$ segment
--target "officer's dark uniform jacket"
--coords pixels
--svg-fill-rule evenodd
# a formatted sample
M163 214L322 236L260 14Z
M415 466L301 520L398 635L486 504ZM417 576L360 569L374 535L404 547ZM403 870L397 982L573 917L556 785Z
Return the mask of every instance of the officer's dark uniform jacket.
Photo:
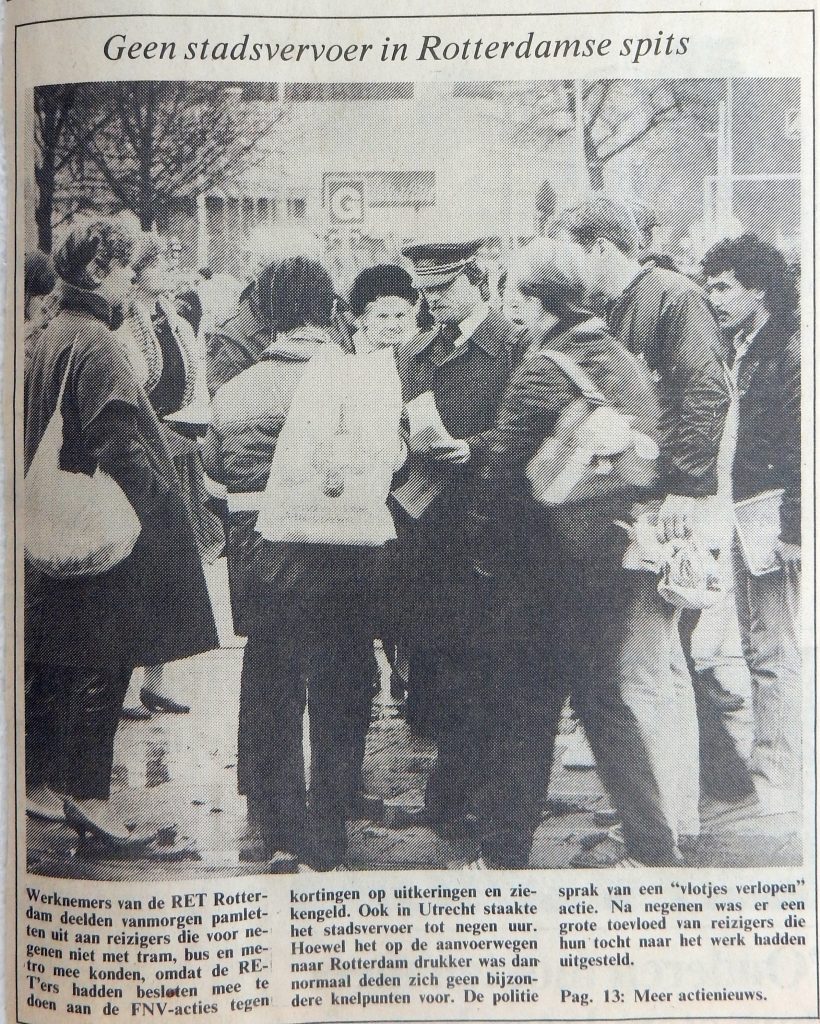
M439 328L403 345L396 354L405 403L431 390L444 426L454 438L466 439L494 425L500 402L516 361L516 348L512 328L499 312L488 308L486 316L461 346L446 343ZM417 524L405 524L411 532L402 536L405 547L412 547L415 565L410 571L412 578L405 583L412 592L407 594L416 622L416 640L427 648L458 647L463 641L463 624L459 614L463 597L461 579L469 558L465 532L479 477L471 464L443 469L428 459L424 468L443 475L443 491ZM413 455L405 466L405 474L412 470Z
M771 489L784 489L781 511L781 539L799 545L801 537L801 378L799 333L782 320L770 319L752 340L740 364L738 378L738 433L732 472L733 498L739 501Z
M729 402L729 396L720 359L722 344L717 324L704 292L683 275L662 269L650 268L641 272L609 309L607 317L610 330L623 346L636 355L641 355L658 377L661 408L661 456L659 492L697 497L715 494L717 490L717 456Z
M426 333L400 347L396 355L402 384L404 401L408 402L425 392L432 391L444 426L456 438L467 438L487 428L494 421L501 397L516 359L514 336L511 326L498 311L488 308L486 315L462 346L444 343L440 327Z

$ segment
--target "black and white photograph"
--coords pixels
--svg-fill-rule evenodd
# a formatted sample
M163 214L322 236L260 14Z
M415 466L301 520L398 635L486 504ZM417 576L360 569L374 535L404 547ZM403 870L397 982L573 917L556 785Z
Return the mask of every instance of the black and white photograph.
M801 214L801 87L797 77L458 81L278 82L96 81L37 86L20 96L25 303L17 324L25 349L20 496L25 559L23 611L26 871L37 876L122 881L376 870L584 869L785 867L802 865L804 783L815 757L800 662L813 645L801 626Z

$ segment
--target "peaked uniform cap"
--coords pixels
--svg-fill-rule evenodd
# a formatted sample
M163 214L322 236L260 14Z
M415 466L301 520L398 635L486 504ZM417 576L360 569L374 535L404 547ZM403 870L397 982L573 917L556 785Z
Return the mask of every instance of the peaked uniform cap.
M450 283L460 274L483 246L484 239L467 242L416 243L403 249L403 255L412 262L418 287L436 287Z

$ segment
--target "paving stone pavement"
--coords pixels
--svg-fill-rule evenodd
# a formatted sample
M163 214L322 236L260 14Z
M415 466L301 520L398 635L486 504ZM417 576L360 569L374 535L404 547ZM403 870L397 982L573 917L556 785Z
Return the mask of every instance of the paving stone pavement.
M110 879L191 878L262 873L266 867L246 819L245 800L236 794L236 729L242 649L234 646L167 667L168 681L178 698L193 705L190 715L156 714L149 722L122 722L117 733L113 779L114 794L132 820L148 831L164 828L159 841L141 858L117 856L63 826L28 822L28 865L31 872L48 876ZM799 865L798 823L793 815L714 809L700 842L687 856L692 867ZM411 735L389 695L385 666L383 688L374 701L365 766L366 791L405 806L420 804L427 771L434 758L434 746ZM571 737L563 734L559 739L549 798L545 795L545 817L537 833L530 865L535 868L566 868L586 837L597 831L592 813L607 804L594 770L570 771L561 764ZM361 818L350 823L349 867L397 869L443 868L471 851L455 847L425 828L393 829Z

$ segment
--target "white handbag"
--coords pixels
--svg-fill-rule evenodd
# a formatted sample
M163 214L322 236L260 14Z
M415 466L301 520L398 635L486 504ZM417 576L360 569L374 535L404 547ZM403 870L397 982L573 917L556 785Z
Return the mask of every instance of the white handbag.
M48 576L60 579L102 575L121 562L131 553L141 532L140 522L126 495L113 478L98 467L93 475L60 469L60 455L63 444L62 401L77 342L75 338L59 391L56 408L45 430L24 480L25 524L25 557L28 564Z

